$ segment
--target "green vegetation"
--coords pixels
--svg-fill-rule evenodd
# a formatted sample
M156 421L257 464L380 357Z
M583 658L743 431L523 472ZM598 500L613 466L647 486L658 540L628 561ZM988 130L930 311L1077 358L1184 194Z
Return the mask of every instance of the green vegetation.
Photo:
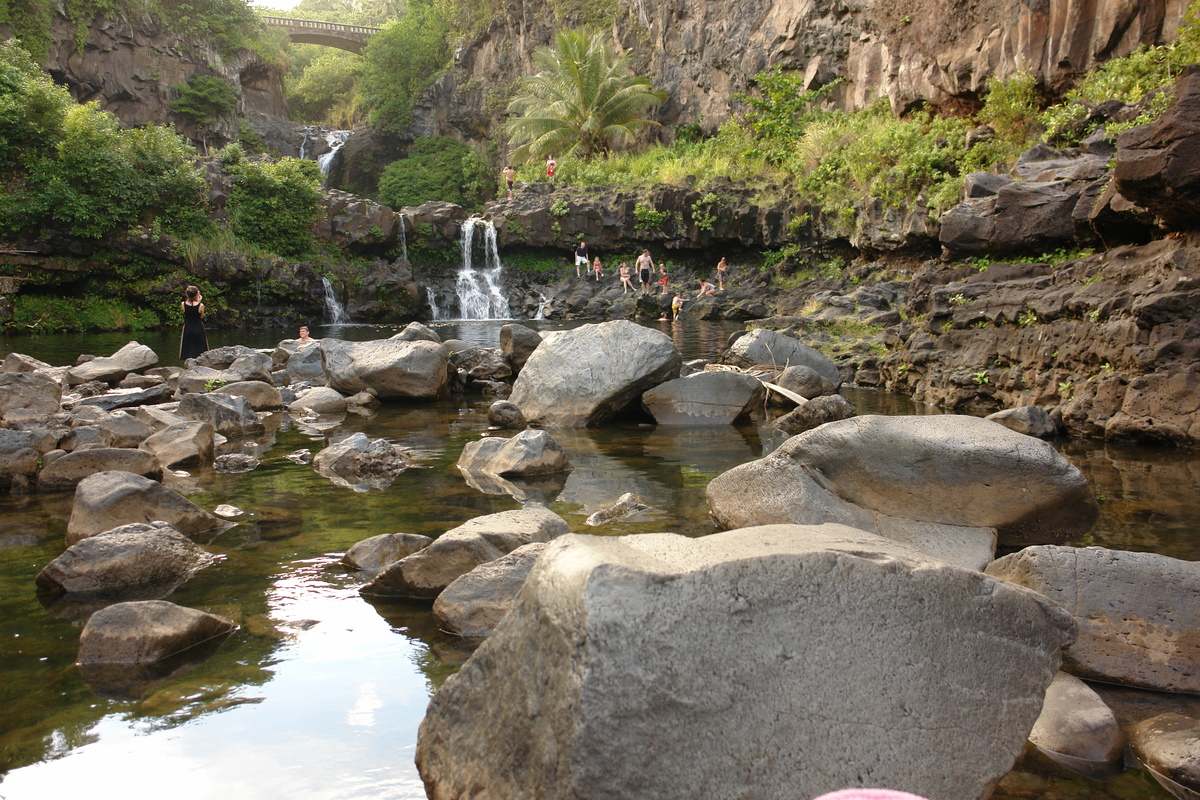
M238 177L231 190L227 206L230 228L238 238L284 256L296 256L306 254L312 249L313 239L309 228L318 216L323 197L319 167L314 161L285 158L277 162L245 162L226 165L226 171Z
M668 220L670 216L669 212L661 211L657 211L643 204L638 203L635 207L633 213L635 221L634 227L638 230L652 230L661 228L664 223Z
M407 157L393 162L386 167L379 180L379 199L393 208L419 205L432 199L456 203L470 210L476 209L495 194L495 179L490 165L477 151L448 137L427 137L416 140Z
M170 103L172 111L188 118L194 123L201 138L207 148L207 129L222 118L232 114L237 109L237 96L234 87L226 80L218 76L204 76L194 73L187 81L185 85L176 86L172 89L178 94L178 98Z
M532 57L540 72L523 79L517 95L509 104L508 110L518 115L509 122L507 128L512 143L519 146L512 156L514 163L555 154L580 157L587 162L597 155L605 155L634 140L638 131L658 124L643 115L666 99L665 91L652 89L649 79L631 74L632 53L615 54L608 34L583 30L564 30L556 36L554 47L536 49Z
M165 29L176 35L211 41L225 54L244 48L257 51L270 63L278 57L278 43L266 34L246 0L103 0L67 0L61 6L66 16L75 26L77 49L82 52L88 26L97 14L111 16L121 13L149 15L162 24ZM48 0L0 0L0 24L8 24L22 45L39 61L49 51L51 22L58 3Z
M363 69L363 60L360 55L341 50L311 45L302 45L322 51L310 59L306 65L290 72L285 82L289 110L293 119L311 123L323 123L339 129L348 129L363 124L366 111L361 98L356 92L357 83Z
M0 176L8 190L0 198L0 229L10 233L34 233L42 227L53 227L83 238L99 238L137 225L158 226L167 231L185 234L204 224L204 215L196 211L203 201L205 184L194 162L195 152L187 143L164 126L122 131L114 115L99 110L95 104L76 105L65 90L55 86L20 47L11 42L0 45Z
M447 65L451 54L449 38L450 25L431 0L410 0L406 14L400 19L387 23L380 32L372 36L363 53L364 63L359 86L373 126L384 132L404 133L412 122L413 104L417 96L438 77Z

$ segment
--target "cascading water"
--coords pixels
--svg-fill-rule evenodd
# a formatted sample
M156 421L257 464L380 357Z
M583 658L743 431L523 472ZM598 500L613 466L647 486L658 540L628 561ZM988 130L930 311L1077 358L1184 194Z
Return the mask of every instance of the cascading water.
M322 277L325 293L325 304L326 314L329 324L334 325L339 325L350 322L343 306L337 297L332 284L328 278Z
M408 260L405 223L403 213L397 215L399 220L399 237L402 248L402 256L405 261Z
M335 156L348 139L352 132L348 130L334 130L326 132L326 141L331 149L327 152L317 157L317 161L322 175L328 177Z
M546 308L549 304L550 300L543 293L539 292L539 304L537 309L533 318L535 320L544 320Z
M441 315L441 311L436 302L436 294L432 288L427 288L427 297L431 315L431 321L436 321L440 319Z
M462 263L456 278L456 291L459 301L460 319L471 320L510 319L511 313L507 299L502 293L498 282L502 268L498 253L495 225L476 218L464 220L461 229L461 241ZM482 222L484 226L485 255L483 270L476 270L473 265L472 254L476 226Z

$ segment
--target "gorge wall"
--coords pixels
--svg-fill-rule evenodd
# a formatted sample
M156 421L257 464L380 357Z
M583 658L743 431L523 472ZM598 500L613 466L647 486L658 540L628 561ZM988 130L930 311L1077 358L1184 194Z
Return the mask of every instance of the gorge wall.
M193 74L221 76L231 83L239 96L238 116L260 114L278 117L288 116L279 73L252 52L244 50L225 56L209 43L175 35L150 15L97 17L88 28L83 50L78 49L75 24L60 13L54 13L51 29L51 45L42 65L58 84L66 86L78 102L96 101L101 109L114 113L126 128L155 124L172 124L180 133L197 141L200 137L189 119L173 113L169 104L177 95L172 88L185 83ZM209 141L219 145L218 139L237 139L237 120L224 120L209 130ZM10 27L0 24L0 39L14 35Z
M885 94L897 112L922 104L950 109L974 107L989 80L1031 68L1051 93L1061 93L1074 84L1083 73L1111 57L1125 55L1141 45L1168 42L1177 30L1186 0L913 0L750 0L732 5L704 0L620 0L606 22L619 45L636 53L636 69L671 94L658 116L665 126L694 122L711 131L735 111L734 94L749 91L754 75L776 65L803 73L811 87L842 78L840 104L858 109ZM556 31L596 17L596 11L581 3L535 2L509 5L477 39L460 44L451 70L426 94L417 111L414 135L450 134L466 141L481 142L495 135L518 77L534 73L531 51L550 42Z

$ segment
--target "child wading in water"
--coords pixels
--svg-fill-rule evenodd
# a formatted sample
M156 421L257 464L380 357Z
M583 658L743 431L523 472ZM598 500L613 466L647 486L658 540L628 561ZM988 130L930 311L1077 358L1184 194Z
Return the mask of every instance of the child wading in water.
M681 291L676 289L671 305L673 317L673 320L679 320L679 315L683 308L684 302Z

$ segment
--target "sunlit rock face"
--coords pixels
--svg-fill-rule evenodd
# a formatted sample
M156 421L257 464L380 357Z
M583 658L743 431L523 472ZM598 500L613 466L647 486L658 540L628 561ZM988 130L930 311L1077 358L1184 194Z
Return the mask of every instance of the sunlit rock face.
M933 798L986 798L1019 754L1075 626L1068 614L1036 592L938 561L880 536L839 525L772 525L691 538L670 534L643 534L620 537L567 535L546 546L510 610L476 654L435 694L419 733L416 760L430 798L543 798L812 797L847 785L896 786Z

